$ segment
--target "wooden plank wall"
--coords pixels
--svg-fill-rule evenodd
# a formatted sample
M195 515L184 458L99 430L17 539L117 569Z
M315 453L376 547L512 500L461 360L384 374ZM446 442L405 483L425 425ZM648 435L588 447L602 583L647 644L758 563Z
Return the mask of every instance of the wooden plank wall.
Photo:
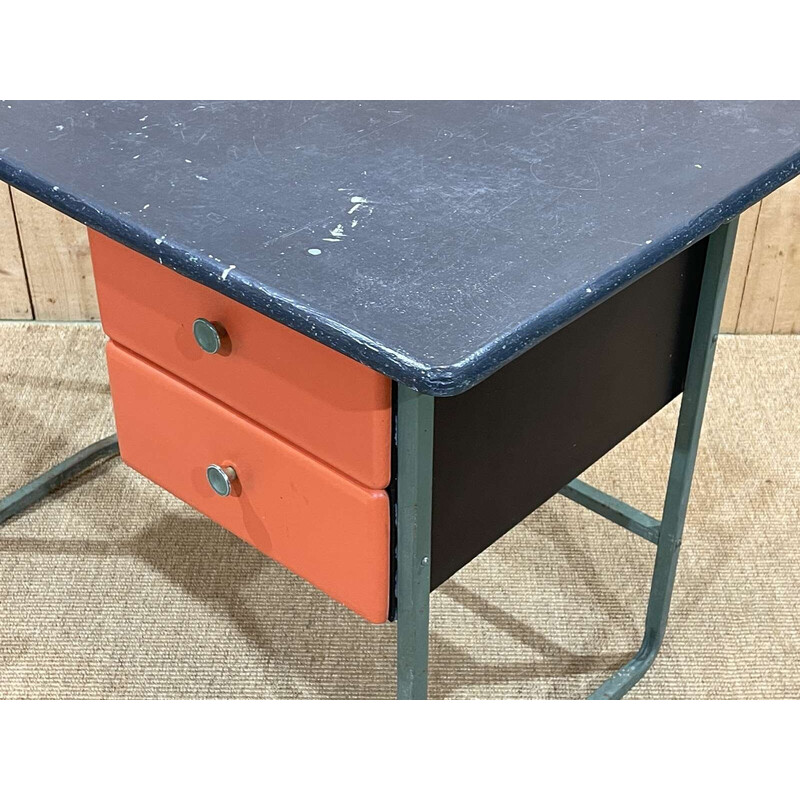
M96 320L98 312L86 232L83 226L22 193L0 182L0 319L75 320ZM800 181L798 177L743 214L740 221L722 324L723 332L748 333L800 333Z
M79 223L15 189L0 182L0 319L75 320L95 320L99 317L86 229Z
M14 213L10 189L6 184L0 183L0 318L13 319L31 319L33 315Z
M724 332L749 333L800 333L800 179L796 179L782 187L742 215L738 232L731 278L723 318Z

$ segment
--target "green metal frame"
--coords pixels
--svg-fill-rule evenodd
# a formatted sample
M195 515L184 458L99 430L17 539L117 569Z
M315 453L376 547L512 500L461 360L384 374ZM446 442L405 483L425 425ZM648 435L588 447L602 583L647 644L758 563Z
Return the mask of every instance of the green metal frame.
M661 522L577 479L562 489L561 494L655 544L657 548L642 646L634 658L618 670L591 695L591 699L618 699L631 689L652 665L664 638L713 360L737 224L736 218L710 235L668 483ZM434 398L398 384L397 409L397 699L426 699L428 674ZM84 449L0 501L0 524L55 490L99 460L120 454L116 436L110 436Z
M431 523L434 398L399 384L397 396L397 693L398 699L423 699L427 698L429 621Z
M589 699L620 699L643 677L654 661L663 642L674 583L712 367L738 219L731 220L710 235L661 522L577 479L562 489L561 494L657 545L642 646L635 656L605 681ZM433 424L433 399L402 385L398 387L398 430L397 665L397 699L424 699L427 693L428 633L429 621L431 489Z

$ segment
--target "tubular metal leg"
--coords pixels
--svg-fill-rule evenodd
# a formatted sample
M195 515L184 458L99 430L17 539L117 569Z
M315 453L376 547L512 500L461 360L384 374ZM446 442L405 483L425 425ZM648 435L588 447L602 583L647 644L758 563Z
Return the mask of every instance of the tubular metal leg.
M29 507L55 490L99 460L120 454L116 435L112 435L85 448L49 470L28 484L0 500L0 524Z
M398 473L397 504L397 699L427 699L430 575L431 511L433 436L433 397L421 394L403 385L398 385L397 446L397 467Z
M591 695L589 699L619 699L639 681L654 661L664 638L700 435L732 252L738 223L736 219L714 231L709 240L683 396L681 405L658 542L642 645L636 656L607 680Z

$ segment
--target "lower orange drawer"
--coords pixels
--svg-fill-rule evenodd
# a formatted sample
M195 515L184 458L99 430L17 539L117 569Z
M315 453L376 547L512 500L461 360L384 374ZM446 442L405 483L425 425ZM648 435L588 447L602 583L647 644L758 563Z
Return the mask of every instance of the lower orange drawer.
M110 382L122 460L127 464L370 621L383 623L388 617L390 550L389 501L385 491L368 489L276 437L254 423L112 342L107 347ZM206 469L213 464L236 470L229 496L217 495L207 480Z

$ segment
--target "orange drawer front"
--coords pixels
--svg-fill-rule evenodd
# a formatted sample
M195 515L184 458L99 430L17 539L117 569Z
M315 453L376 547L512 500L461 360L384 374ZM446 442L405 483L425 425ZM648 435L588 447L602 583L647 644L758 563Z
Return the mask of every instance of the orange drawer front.
M192 384L372 488L384 488L389 484L391 468L391 382L384 376L300 334L91 230L90 241L103 328L109 337ZM203 351L193 337L193 323L198 317L210 321L226 332L224 349L214 355Z
M385 622L388 614L390 555L389 504L386 491L366 488L278 438L246 418L109 341L107 352L111 390L122 459L130 466L370 621ZM236 471L229 496L220 496L210 486L205 470L213 464Z

